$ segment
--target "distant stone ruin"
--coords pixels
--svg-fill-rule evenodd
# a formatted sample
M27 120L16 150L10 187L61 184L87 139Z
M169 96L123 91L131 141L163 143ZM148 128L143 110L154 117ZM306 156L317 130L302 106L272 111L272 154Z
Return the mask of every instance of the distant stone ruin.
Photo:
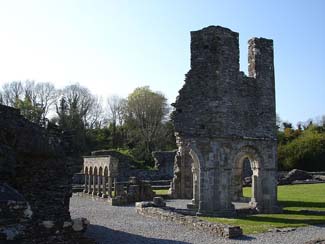
M88 240L84 240L80 233L88 223L85 219L72 220L69 211L69 202L71 195L71 181L76 158L70 156L71 149L68 142L63 140L62 133L55 133L42 128L35 124L30 122L20 115L20 111L0 104L0 216L0 243L11 241L14 243L63 243L67 244L78 243L93 243Z
M165 178L171 179L173 178L174 170L174 161L176 153L176 150L172 150L174 151L156 151L152 152L152 155L155 161L155 168L159 171L161 175L160 179L167 179Z
M84 156L84 163L92 158L96 161L102 159L96 159L101 157L99 156L108 157L109 156L118 160L116 177L117 181L127 181L131 177L135 176L141 180L148 180L152 181L159 180L171 180L173 177L174 157L175 159L176 150L172 151L156 151L152 153L152 155L155 161L155 168L150 170L141 168L144 165L139 165L139 162L134 161L132 157L121 153L115 150L99 150L91 152L91 156ZM76 184L84 184L84 170L82 174L79 173L75 175L77 179L75 181Z
M98 196L103 198L112 197L113 179L115 182L118 175L118 159L113 157L109 155L93 155L91 156L84 156L84 176L85 178L84 191L82 192L90 194L94 196Z
M235 210L232 202L240 200L242 196L242 179L244 159L249 159L253 173L252 180L252 197L249 205L262 213L278 212L276 179L277 171L276 159L277 155L276 129L274 67L273 60L273 40L261 38L253 38L249 40L248 57L248 76L239 70L239 34L228 29L218 26L210 26L201 30L191 32L191 69L186 75L185 83L174 105L175 109L172 116L176 132L178 151L175 160L175 166L174 177L171 189L172 195L177 198L193 198L192 203L189 207L196 209L198 214L226 215L233 215Z
M140 180L136 177L130 177L127 182L117 182L117 180L121 170L120 164L125 164L125 162L119 162L118 158L114 157L109 153L105 154L105 150L100 151L94 151L91 156L84 156L84 168L83 170L85 179L84 190L83 192L93 196L100 197L104 199L106 198L109 203L114 206L126 205L137 201L150 200L153 198L154 194L150 184ZM119 158L123 160L123 156Z

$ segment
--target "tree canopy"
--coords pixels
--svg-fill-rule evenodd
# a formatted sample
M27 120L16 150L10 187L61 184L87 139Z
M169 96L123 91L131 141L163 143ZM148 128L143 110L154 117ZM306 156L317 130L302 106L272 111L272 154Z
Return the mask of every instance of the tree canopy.
M45 120L51 115L51 121L64 131L71 131L76 135L75 145L80 153L86 154L94 150L105 149L114 149L126 152L137 160L144 161L150 166L153 162L151 152L157 150L169 150L176 149L173 124L169 117L170 108L164 95L160 92L153 91L147 86L137 88L125 98L114 95L108 98L105 105L101 99L86 88L78 84L69 85L59 90L52 84L48 82L36 82L28 81L14 81L3 85L0 89L0 103L20 109L22 115L28 119L43 126ZM310 170L325 170L325 115L316 123L309 120L305 124L301 123L295 129L290 122L281 122L280 116L277 116L278 140L278 159L279 169L288 170L295 168Z

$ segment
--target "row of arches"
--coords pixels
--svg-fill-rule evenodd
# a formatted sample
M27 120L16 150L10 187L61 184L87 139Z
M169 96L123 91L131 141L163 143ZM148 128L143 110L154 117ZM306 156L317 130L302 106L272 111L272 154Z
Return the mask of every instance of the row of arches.
M109 174L108 167L98 167L86 166L84 169L84 176L85 178L84 191L82 192L90 194L94 196L99 196L103 198L112 197L113 179Z
M245 160L249 160L250 165L252 172L252 184L251 197L249 200L249 206L255 208L258 210L264 208L262 211L272 211L276 204L276 187L274 169L265 169L263 165L262 158L254 147L249 146L245 146L232 155L231 153L227 155L230 164L232 165L231 169L224 167L226 168L219 167L217 172L208 168L204 159L197 149L193 148L190 148L189 153L192 159L191 166L193 181L192 189L193 193L193 197L192 202L189 207L198 209L198 212L206 212L216 211L216 209L227 210L232 211L233 203L247 201L243 196L243 185L242 181L243 177L243 172ZM207 177L211 178L209 174L210 174L221 179L213 179L216 183L208 185L208 181ZM214 184L213 188L210 187Z

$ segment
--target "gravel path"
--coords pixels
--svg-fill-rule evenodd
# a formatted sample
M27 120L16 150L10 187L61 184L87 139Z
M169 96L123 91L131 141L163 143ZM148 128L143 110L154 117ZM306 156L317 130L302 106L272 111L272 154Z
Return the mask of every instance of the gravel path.
M86 217L91 223L86 233L86 235L96 240L101 244L111 243L126 244L136 244L140 243L153 244L173 244L202 243L206 244L215 243L225 244L237 243L254 244L258 243L269 244L278 244L282 243L299 244L319 238L325 239L325 226L315 226L297 229L296 231L285 233L265 233L256 235L246 236L235 240L231 240L218 237L208 233L194 230L182 225L176 224L172 222L167 222L149 218L139 215L135 212L135 208L131 206L123 207L116 207L109 206L105 201L94 200L89 197L83 197L75 195L71 198L70 209L72 218L82 217ZM181 206L186 202L178 201L171 201L168 205Z

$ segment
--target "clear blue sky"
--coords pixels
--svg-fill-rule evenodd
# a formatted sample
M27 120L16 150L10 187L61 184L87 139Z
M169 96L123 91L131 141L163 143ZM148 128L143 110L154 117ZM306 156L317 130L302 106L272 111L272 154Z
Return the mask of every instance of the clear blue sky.
M264 37L274 39L275 57L277 112L283 120L288 120L295 123L325 114L325 1L321 0L252 1L246 0L203 1L191 0L132 0L86 0L0 0L0 85L10 81L28 79L53 82L58 87L77 82L89 88L93 93L103 96L115 94L126 97L136 87L146 85L165 94L170 102L174 101L184 81L184 74L189 70L190 52L190 31L197 30L210 25L222 25L240 33L241 61L241 69L247 72L247 40L252 37Z

